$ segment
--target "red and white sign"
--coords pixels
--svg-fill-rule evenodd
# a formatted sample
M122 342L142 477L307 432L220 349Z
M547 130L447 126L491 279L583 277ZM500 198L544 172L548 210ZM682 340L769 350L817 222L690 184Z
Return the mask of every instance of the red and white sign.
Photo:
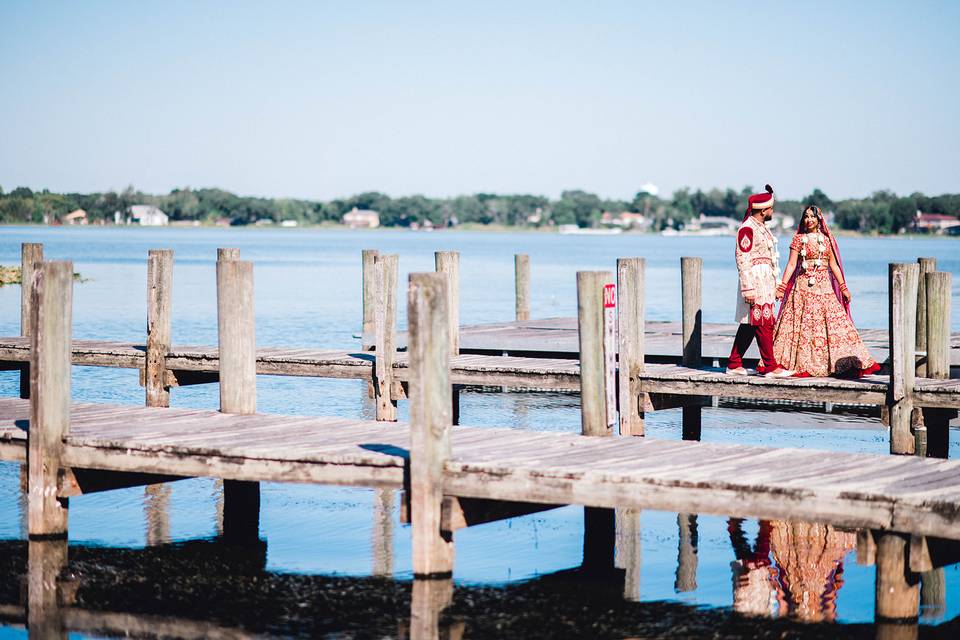
M606 284L604 287L603 298L603 302L604 308L616 308L616 301L615 284Z

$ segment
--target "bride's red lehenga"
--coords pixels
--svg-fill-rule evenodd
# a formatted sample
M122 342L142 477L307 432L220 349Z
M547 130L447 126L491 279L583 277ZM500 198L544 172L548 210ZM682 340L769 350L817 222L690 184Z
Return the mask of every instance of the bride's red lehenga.
M774 352L777 362L785 368L795 370L797 377L859 377L877 372L880 368L861 339L850 314L849 303L844 301L840 286L845 282L839 250L835 239L828 229L822 216L818 214L819 230L807 233L803 231L803 217L789 248L798 254L797 265L787 284L774 333ZM829 267L834 259L844 280L839 283Z

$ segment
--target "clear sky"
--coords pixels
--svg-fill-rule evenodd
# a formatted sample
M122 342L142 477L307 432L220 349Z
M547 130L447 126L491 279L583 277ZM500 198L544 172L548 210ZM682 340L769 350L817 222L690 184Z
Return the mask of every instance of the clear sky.
M475 192L532 193L556 197L562 189L581 188L608 197L628 198L649 181L667 194L680 187L760 187L769 180L784 197L800 197L818 186L835 198L865 195L877 189L934 194L960 191L960 2L615 2L609 1L345 2L46 2L0 0L0 186L85 192L134 187L162 194L175 187L220 187L245 195L328 199L372 189L398 195L444 196Z

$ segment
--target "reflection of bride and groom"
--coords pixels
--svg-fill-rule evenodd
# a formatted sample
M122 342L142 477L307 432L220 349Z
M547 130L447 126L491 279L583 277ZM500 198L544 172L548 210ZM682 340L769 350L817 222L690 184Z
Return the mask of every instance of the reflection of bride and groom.
M749 375L741 359L753 340L757 339L762 362L757 371L769 377L820 377L824 376L857 377L874 373L881 368L870 355L853 323L849 306L852 296L847 285L836 239L829 230L819 207L809 206L804 211L790 245L790 255L781 280L777 282L778 262L777 239L764 225L773 216L774 196L772 188L767 184L766 192L750 195L747 209L737 235L736 256L740 285L736 315L739 326L728 362L727 373L733 375ZM777 299L781 301L778 314L775 308Z

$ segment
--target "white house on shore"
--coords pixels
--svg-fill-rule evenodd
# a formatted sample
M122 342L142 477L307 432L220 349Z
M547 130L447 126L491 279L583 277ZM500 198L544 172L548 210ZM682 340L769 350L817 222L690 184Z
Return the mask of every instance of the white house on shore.
M380 220L378 212L371 210L360 210L354 207L351 211L342 216L342 223L351 228L376 228L380 226Z
M166 226L170 223L168 215L158 208L151 205L134 205L129 207L127 218L127 224L138 224L141 226Z

